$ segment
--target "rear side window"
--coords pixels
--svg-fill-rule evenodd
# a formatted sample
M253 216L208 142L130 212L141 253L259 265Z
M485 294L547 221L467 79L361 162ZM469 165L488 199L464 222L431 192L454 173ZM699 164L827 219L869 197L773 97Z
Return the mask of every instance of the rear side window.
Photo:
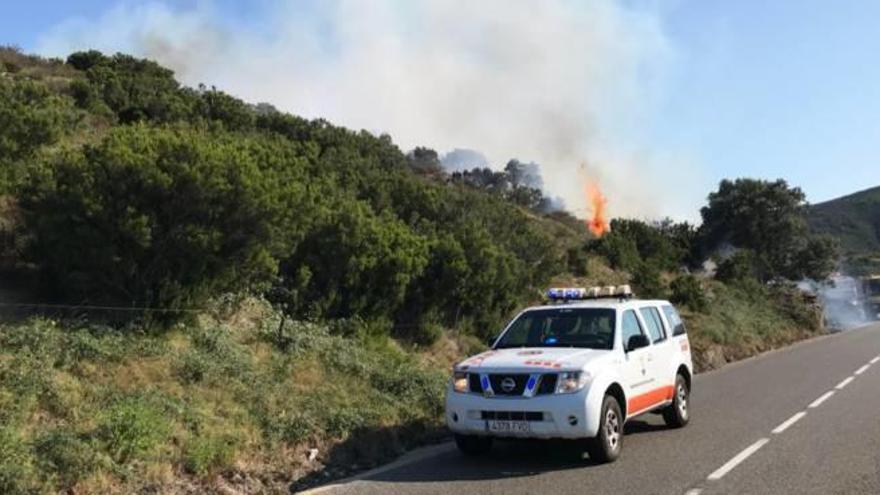
M673 306L667 305L662 307L664 313L668 322L672 329L672 335L675 336L686 334L686 328L680 316Z
M642 330L635 313L633 310L628 310L623 313L621 324L622 331L621 335L624 348L626 348L627 344L632 336L644 334Z
M655 307L646 307L644 308L640 308L640 313L648 328L649 333L653 342L655 343L664 340L665 338L660 320L659 314Z

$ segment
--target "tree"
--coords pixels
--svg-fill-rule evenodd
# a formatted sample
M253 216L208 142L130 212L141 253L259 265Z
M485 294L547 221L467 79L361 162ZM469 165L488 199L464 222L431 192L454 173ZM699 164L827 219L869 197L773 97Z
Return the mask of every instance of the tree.
M412 281L420 275L428 262L428 246L425 238L415 233L390 214L377 215L363 202L347 202L332 205L305 238L282 263L282 274L285 283L297 297L289 307L302 316L316 316L336 318L358 316L366 318L386 317L394 313L402 303Z
M74 53L68 59L68 64L85 72L86 78L90 89L87 90L80 85L77 89L80 101L87 101L83 96L92 94L101 99L116 115L120 122L127 123L142 121L167 122L191 119L199 102L199 97L195 91L182 89L175 79L172 71L152 61L121 54L107 57L95 51Z
M438 154L435 150L423 147L415 147L407 156L410 165L415 172L424 175L438 176L443 175L444 171Z
M754 253L757 275L764 281L776 278L798 279L807 274L823 279L829 273L836 257L836 250L824 241L816 241L810 236L804 215L805 195L798 187L790 187L782 178L773 182L753 179L737 179L736 181L722 180L717 191L710 193L708 205L701 209L703 223L700 233L702 246L707 253L726 245L749 249Z
M590 249L606 257L613 267L635 272L643 261L649 263L659 270L675 271L689 258L692 229L688 224L676 224L669 220L654 224L632 219L615 219L611 221L609 233L591 242Z
M29 250L30 259L37 263L53 291L63 300L170 308L199 303L223 291L265 287L277 270L277 260L301 235L302 214L308 219L308 193L296 176L298 158L295 149L278 141L237 137L216 133L211 135L185 128L153 128L136 126L116 128L99 145L67 150L50 161L23 189L20 199L29 233L34 237Z
M64 135L72 131L81 119L80 113L74 108L71 100L54 94L42 83L23 80L15 81L0 79L0 166L4 174L2 187L7 188L12 184L16 183L22 171L23 161L32 159L40 148L54 144Z

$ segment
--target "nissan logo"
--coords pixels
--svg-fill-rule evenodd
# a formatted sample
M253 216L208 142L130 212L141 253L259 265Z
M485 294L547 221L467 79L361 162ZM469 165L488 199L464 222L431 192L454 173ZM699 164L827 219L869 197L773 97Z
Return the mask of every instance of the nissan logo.
M501 385L501 389L505 392L509 393L513 391L516 387L516 383L514 379L510 377L507 377L502 380Z

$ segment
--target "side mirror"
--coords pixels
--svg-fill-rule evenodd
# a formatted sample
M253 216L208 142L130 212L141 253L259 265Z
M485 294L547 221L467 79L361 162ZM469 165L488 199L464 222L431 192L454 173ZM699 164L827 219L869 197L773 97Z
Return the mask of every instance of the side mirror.
M496 336L489 337L486 341L486 345L491 348L491 346L492 348L500 335L494 335Z
M630 337L626 345L626 352L630 352L640 348L646 347L650 345L650 343L647 336L643 334L635 335Z

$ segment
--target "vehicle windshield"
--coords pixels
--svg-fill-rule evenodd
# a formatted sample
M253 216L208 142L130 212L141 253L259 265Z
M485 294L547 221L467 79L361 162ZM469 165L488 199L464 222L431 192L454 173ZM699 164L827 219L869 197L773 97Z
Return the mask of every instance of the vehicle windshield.
M615 323L615 310L607 308L566 308L537 309L525 312L517 318L496 344L495 348L532 347L579 347L609 350L613 348L613 342Z

